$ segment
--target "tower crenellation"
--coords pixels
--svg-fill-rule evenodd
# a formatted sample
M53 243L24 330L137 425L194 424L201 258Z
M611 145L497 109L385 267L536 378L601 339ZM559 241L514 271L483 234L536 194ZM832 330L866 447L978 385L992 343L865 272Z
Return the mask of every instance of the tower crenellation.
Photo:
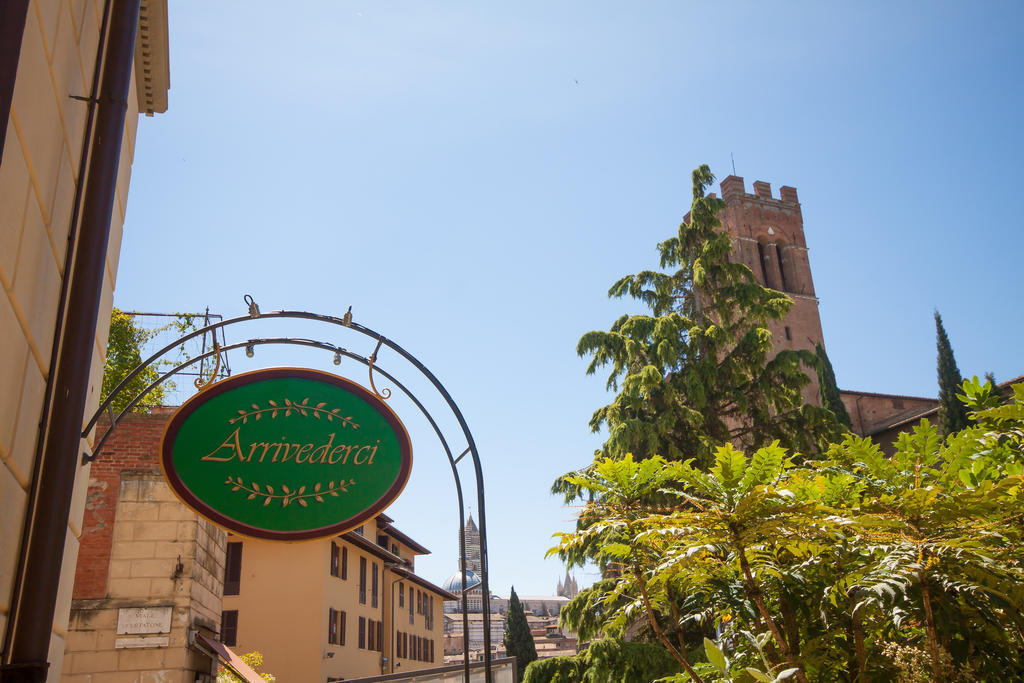
M720 191L726 206L719 215L724 230L732 237L734 260L749 266L759 284L787 293L795 303L785 320L770 325L775 349L813 349L816 343L823 343L823 337L806 244L801 208L795 186L782 185L779 190L779 198L773 197L770 183L760 180L753 182L753 193L747 193L743 177L731 175L721 180ZM816 388L812 382L804 396L810 401L817 402Z

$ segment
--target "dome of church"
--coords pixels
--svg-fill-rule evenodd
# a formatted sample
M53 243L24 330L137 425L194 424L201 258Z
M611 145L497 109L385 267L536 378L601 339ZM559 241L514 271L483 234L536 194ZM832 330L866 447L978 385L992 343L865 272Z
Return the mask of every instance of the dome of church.
M457 593L462 592L462 571L456 571L442 584L442 588L448 592ZM481 585L481 580L472 570L466 570L466 589L469 590Z

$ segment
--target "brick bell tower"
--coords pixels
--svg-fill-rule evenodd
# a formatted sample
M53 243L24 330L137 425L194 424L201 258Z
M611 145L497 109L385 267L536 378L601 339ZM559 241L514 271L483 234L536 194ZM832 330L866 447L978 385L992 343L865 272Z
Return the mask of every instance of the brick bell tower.
M785 320L769 324L775 350L790 349L805 349L813 352L816 344L824 344L817 299L814 290L804 232L801 210L795 187L781 186L779 199L772 197L770 184L762 181L753 182L754 194L746 194L743 177L731 175L721 181L720 190L727 207L718 215L724 230L732 237L733 259L750 267L759 283L785 293L795 302ZM804 390L805 401L821 405L816 377L812 371L811 381Z

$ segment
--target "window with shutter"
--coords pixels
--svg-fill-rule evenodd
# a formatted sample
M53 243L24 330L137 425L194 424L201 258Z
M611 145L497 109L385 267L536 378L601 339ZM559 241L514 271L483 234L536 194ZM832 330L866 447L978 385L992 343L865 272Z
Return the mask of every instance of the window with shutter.
M220 639L223 644L229 646L235 646L237 642L238 614L238 610L224 610L222 613Z
M231 542L227 544L227 550L225 562L224 589L224 595L239 595L240 587L242 548L243 544L240 542Z

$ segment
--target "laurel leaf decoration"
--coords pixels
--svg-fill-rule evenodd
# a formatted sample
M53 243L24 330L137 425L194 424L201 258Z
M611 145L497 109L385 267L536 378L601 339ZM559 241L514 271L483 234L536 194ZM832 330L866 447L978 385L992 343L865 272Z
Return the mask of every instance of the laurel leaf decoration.
M263 507L269 505L271 501L279 500L284 508L294 502L303 507L308 507L308 500L311 499L319 503L325 502L325 494L335 497L340 497L340 492L349 493L348 487L355 485L355 479L332 481L327 481L326 488L322 482L316 482L311 490L307 492L308 485L300 485L296 490L285 484L281 484L281 493L275 493L273 486L266 484L260 486L256 481L247 486L241 477L228 476L225 484L231 487L232 492L240 491L247 494L247 500L261 499Z
M285 417L290 417L293 413L305 417L312 416L318 420L325 415L328 421L340 420L343 427L351 427L358 430L359 425L353 421L352 416L344 416L340 414L340 407L328 410L326 402L321 402L311 406L309 396L299 401L294 401L288 398L283 399L283 409L275 400L267 400L268 406L262 408L256 403L251 404L252 410L239 409L236 417L229 419L229 424L241 423L246 424L249 419L259 420L264 414L269 414L271 419L276 418L281 411Z

